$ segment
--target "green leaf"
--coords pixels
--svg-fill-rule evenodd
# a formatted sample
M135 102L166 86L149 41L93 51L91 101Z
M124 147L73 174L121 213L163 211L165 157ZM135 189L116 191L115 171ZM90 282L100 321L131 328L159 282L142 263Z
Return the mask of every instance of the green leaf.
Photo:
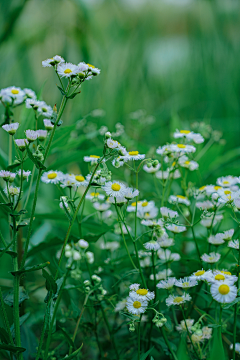
M221 330L220 328L214 330L212 347L207 358L207 360L226 360L222 341Z
M24 324L24 322L28 319L31 314L30 312L29 312L25 314L20 317L19 320L20 326ZM11 328L10 328L13 339L15 337L15 333L14 324L12 324Z
M74 352L70 355L61 359L62 360L68 360L75 359L76 355L80 352L83 346L83 345L82 343L81 347Z
M14 293L13 289L7 293L4 294L3 299L5 303L9 306L13 307ZM21 286L20 285L19 292L19 306L24 300L29 299L29 297L27 293L23 287Z
M75 350L75 345L74 343L68 334L65 329L58 325L57 329L59 329L62 333L71 347L73 347Z
M46 168L41 161L40 161L35 157L34 156L30 149L29 150L29 146L27 144L26 147L29 159L34 163L37 168L37 169L42 170L46 170Z
M21 160L16 159L13 164L8 166L7 169L8 170L12 170L20 166L22 162Z
M76 97L80 92L81 94L81 91L79 91L79 92L71 94L71 95L65 97L68 99L72 99Z
M36 271L42 269L50 264L50 262L44 262L46 263L36 265L29 267L22 268L21 270L11 272L11 274L15 276L17 275L21 275L28 272Z
M14 353L20 352L24 352L26 349L22 347L18 347L11 345L4 344L0 344L0 349L6 350Z
M57 87L63 96L66 96L66 92L59 86L57 84Z
M0 327L0 336L1 342L8 344L10 343L10 337L8 333L4 328Z
M54 295L55 293L56 295L57 289L57 284L54 279L52 275L47 272L46 270L42 269L42 274L43 276L46 280L46 288L48 291L52 291Z
M182 335L180 340L177 352L177 357L182 360L189 360L191 359L188 353L186 337L185 335Z
M146 353L141 355L140 360L145 360L150 353L151 353L154 348L153 346L151 349L146 352Z
M73 313L73 318L77 318L80 314L80 308L79 310L78 306L76 306L72 298L71 300L71 306Z
M224 305L224 309L228 309L233 306L239 302L240 302L240 297L237 297L234 301L230 303L225 306Z
M1 248L0 250L0 254L2 251L2 253L6 253L11 256L15 258L16 256L17 258L17 253L13 251L4 249Z

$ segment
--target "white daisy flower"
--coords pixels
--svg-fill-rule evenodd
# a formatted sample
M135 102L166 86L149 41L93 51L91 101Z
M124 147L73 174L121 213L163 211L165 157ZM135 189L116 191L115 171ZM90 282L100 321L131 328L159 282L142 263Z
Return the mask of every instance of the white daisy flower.
M145 165L144 163L143 169L145 172L150 173L156 173L159 169L161 166L161 165L159 162L156 167L155 165L155 167L151 165L149 168L146 163Z
M143 201L139 201L136 203L137 202L130 203L132 204L127 207L127 212L135 212L136 210L136 204L138 208L142 202Z
M156 218L158 213L158 209L155 207L154 207L149 210L150 211L145 211L145 209L143 208L138 209L137 212L137 217L138 217L142 219L154 219Z
M42 129L36 131L37 135L37 137L40 141L44 141L46 139L47 135L47 130L40 130Z
M193 131L185 130L175 130L177 131L173 134L174 138L184 138L190 141L194 141L197 144L203 143L204 141L204 139L201 134L192 132Z
M167 269L167 272L166 269L165 269L161 271L159 271L156 275L156 280L159 280L166 279L172 275L172 271L171 269ZM154 276L152 273L150 276L150 280L154 280Z
M92 201L96 200L94 201L99 200L104 200L105 198L105 196L104 195L99 193L100 192L90 192L92 193L88 193L86 196L86 199L92 200Z
M166 229L174 233L180 233L185 231L188 229L184 226L181 226L173 224L169 225L168 226L167 224Z
M31 89L27 88L23 89L24 92L27 97L35 100L36 99L37 99L36 93Z
M0 94L0 98L1 98L3 102L11 104L13 100L13 103L14 105L21 104L24 100L26 96L25 92L19 87L12 86L1 90Z
M87 249L89 247L89 243L85 240L84 239L80 239L78 242L79 247L83 249Z
M211 254L206 254L206 253L201 256L201 258L204 262L209 263L215 263L219 261L221 257L221 254L213 252L209 253Z
M88 156L84 156L84 161L87 162L91 162L92 165L97 163L100 158L100 156L96 155L92 155Z
M37 131L31 130L26 130L25 132L27 139L30 143L36 140L38 136Z
M165 180L169 178L177 179L181 177L181 174L178 169L174 171L171 171L170 173L170 169L165 170L167 171L160 171L156 172L155 176L157 176L155 177L159 179L163 179Z
M2 128L10 134L8 135L14 135L16 132L19 126L19 123L17 122L15 123L2 125Z
M60 63L57 67L57 73L58 73L60 77L63 77L68 78L77 75L77 74L79 71L79 69L77 65L70 63Z
M193 273L189 278L191 280L199 280L197 281L201 280L205 281L206 279L206 273L207 273L204 269L200 269L202 270L199 270Z
M70 188L75 187L76 183L75 180L69 177L64 177L61 181L60 187L64 188L66 187Z
M42 66L45 67L52 67L58 64L65 62L65 61L61 56L57 55L56 55L52 58L47 59L43 61L42 62Z
M172 289L175 284L175 282L176 278L174 277L170 277L166 280L161 280L156 286L160 289L164 289L168 290Z
M26 148L26 144L27 144L29 143L27 139L17 139L13 141L15 142L16 146L17 145L20 151L24 151Z
M127 298L126 306L128 310L131 314L138 315L144 313L146 310L148 305L148 301L147 300L143 300L135 293L132 294L132 295Z
M163 261L179 261L180 259L180 255L177 253L172 253L169 249L163 250L160 248L157 253L159 258Z
M176 296L170 295L166 300L166 305L168 306L175 305L179 305L191 300L191 296L189 294L185 294L184 292L184 294L180 296Z
M196 207L201 210L207 210L211 209L215 206L214 203L208 200L201 202L196 202Z
M124 161L119 155L117 158L113 159L112 164L115 168L118 168L124 165L125 162Z
M127 189L126 187L126 191L124 197L128 200L130 200L139 195L139 190L128 187Z
M217 191L218 199L217 197L218 203L229 203L233 201L234 201L235 198L239 198L240 194L240 191L235 191L228 189L221 189Z
M171 147L170 145L171 152L175 152L180 154L180 155L182 154L189 153L193 153L197 150L196 149L195 147L191 145L179 144L171 144Z
M99 75L101 71L101 70L97 68L93 65L87 63L86 65L88 66L88 71L94 76Z
M129 294L129 296L137 294L138 296L141 300L145 300L149 301L154 299L155 297L155 296L154 292L152 292L147 289L141 288L136 289L138 290L131 290Z
M225 188L226 186L227 188L238 183L238 178L234 176L229 175L229 176L222 177L218 178L216 182L217 184L218 185Z
M72 177L74 177L76 187L83 186L85 186L85 188L88 184L83 175L79 174L80 175L72 175Z
M136 291L140 288L140 284L136 283L132 284L129 286L130 291L131 290Z
M152 265L151 258L149 255L148 257L146 257L142 260L140 260L140 265L142 268L149 267Z
M41 181L42 181L47 184L50 183L56 184L63 180L64 178L64 174L60 171L55 171L51 170L47 172L44 172L42 176L41 177Z
M124 197L126 192L126 186L118 181L114 182L110 181L103 186L102 185L102 189L107 193L107 195L115 197Z
M225 231L221 234L218 235L221 235L223 240L227 241L231 240L234 233L234 229L230 229L230 230Z
M177 211L174 211L166 207L162 207L161 206L160 211L163 217L168 218L166 217L173 218L178 217L179 215Z
M158 242L161 248L167 248L174 245L175 243L173 238L165 237L161 238L160 237L160 241L159 239Z
M104 244L104 249L109 250L112 252L116 251L120 246L120 244L116 241L113 241L109 242L105 243L107 244L102 243Z
M182 195L170 195L169 200L167 200L171 203L176 203L185 204L187 206L191 205L190 204L190 202L187 197L186 197Z
M43 119L43 122L46 130L48 130L48 131L53 129L54 125L50 122L52 121L48 119Z
M40 115L47 117L51 117L53 113L53 110L51 106L46 104L44 101L38 101L37 104L37 111L39 114Z
M22 170L18 170L17 173L20 178L21 176L21 174L23 174L22 176L23 180L26 180L26 178L28 182L28 178L31 174L31 171L24 171L23 169L23 173L20 171Z
M15 196L20 194L20 188L18 187L13 186L9 186L7 189L7 186L4 190L5 194L7 195L9 194L11 196Z
M93 206L96 210L101 212L104 211L108 210L109 209L111 205L107 203L103 203L95 202L94 201Z
M199 168L199 164L196 161L190 160L185 156L182 156L179 160L179 165L190 170L191 171L197 170Z
M238 250L239 250L239 240L231 240L230 242L229 240L228 247Z
M227 281L231 284L234 284L238 279L238 277L234 275L231 275L231 273L228 274L228 273L224 271L216 270L212 271L210 270L206 272L206 276L205 277L208 283L215 283L219 281Z
M162 219L157 220L143 219L141 222L142 225L147 226L151 228L157 227L161 227L163 224L161 220Z
M218 236L222 234L215 234L217 235L212 235L208 238L208 242L211 244L216 245L220 245L224 243L224 241L221 236Z
M223 219L223 215L221 214L219 214L215 216L213 221L213 216L208 217L201 220L200 223L203 226L207 228L211 228L209 227L214 226L218 223L217 222L222 220Z
M123 197L112 197L112 196L108 198L107 201L108 202L111 204L123 205L127 203L127 199L126 198L122 196Z
M178 325L175 327L177 331L182 332L187 331L187 327L188 329L188 330L191 334L191 328L193 325L195 320L193 319L186 319L186 323L185 324L185 320L182 320L179 325Z
M120 159L123 159L126 163L126 161L135 160L141 160L145 158L145 154L139 154L139 152L137 151L131 151L126 154L128 155L121 156Z
M222 303L231 303L237 296L237 288L236 286L231 284L227 281L219 281L217 282L212 284L210 288L210 291L212 296L217 302Z
M148 250L153 250L155 251L159 249L160 247L160 245L158 244L159 243L153 240L152 240L142 245Z
M203 338L206 339L210 339L212 336L212 328L210 328L206 326L202 328Z
M10 178L13 173L12 173L9 171L5 170L1 170L0 172L0 176L3 180L8 181L9 181Z
M119 146L119 145L118 141L112 140L114 139L108 138L110 139L107 139L106 143L108 148L113 149L118 148Z
M186 289L196 286L198 283L196 279L193 279L189 277L184 277L186 278L176 280L175 282L175 286L180 287Z

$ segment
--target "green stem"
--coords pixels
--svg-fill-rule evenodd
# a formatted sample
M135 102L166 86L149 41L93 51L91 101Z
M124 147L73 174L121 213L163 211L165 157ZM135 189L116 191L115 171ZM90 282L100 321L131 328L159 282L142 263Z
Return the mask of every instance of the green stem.
M140 315L140 320L138 324L138 360L140 360L141 354L141 340L140 335L141 321L141 317Z
M14 344L11 332L9 323L6 311L4 302L2 294L1 287L0 288L0 302L3 316L5 327L8 333L10 340L11 345L15 345Z
M234 307L234 318L233 335L233 360L235 360L236 356L235 346L236 342L236 338L237 324L237 317L238 307L238 303L236 303ZM239 289L240 281L240 275L239 271L240 259L240 248L238 251L238 287Z
M17 347L21 347L20 327L19 312L19 290L20 280L19 275L15 275L14 278L14 290L13 311L14 324L15 334L15 339L16 345ZM17 252L17 235L16 222L15 217L12 217L13 225L13 251ZM13 267L14 271L18 271L18 258L14 256L13 261ZM16 356L17 356L17 360L23 360L23 354L18 352Z
M166 335L164 328L162 326L161 331L163 336L166 344L174 359L174 360L178 360L178 359L174 351L173 351L171 346Z
M113 337L113 333L110 327L110 325L108 321L108 319L104 310L102 304L100 304L101 309L104 320L108 329L109 335L111 339L116 355L116 358L119 359L119 355L115 340L114 335Z
M184 312L184 311L181 305L180 306L184 320L185 325L188 335L189 338L192 345L194 351L198 359L199 359L199 356L195 347L192 340L191 335L188 328L185 315Z
M202 263L201 254L199 249L197 241L195 235L194 231L193 226L191 226L191 230L192 230L193 237L196 247L199 259L202 265Z
M8 162L10 166L12 163L12 147L13 137L11 134L9 137L9 155Z
M0 239L6 248L7 244L0 230Z

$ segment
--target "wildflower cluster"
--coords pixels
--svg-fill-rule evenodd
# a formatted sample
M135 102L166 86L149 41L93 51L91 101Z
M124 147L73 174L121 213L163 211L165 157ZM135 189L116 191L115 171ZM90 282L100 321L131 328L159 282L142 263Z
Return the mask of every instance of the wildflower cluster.
M224 346L234 360L239 352L237 329L239 324L238 310L240 279L239 270L240 262L238 233L240 224L240 177L232 175L219 176L210 184L199 180L200 162L206 151L220 141L220 136L202 123L193 125L192 129L176 130L172 135L172 141L153 150L132 141L121 124L117 124L115 134L103 125L99 130L82 120L70 126L69 137L62 151L65 157L71 146L76 146L77 164L73 167L69 157L64 164L59 161L60 144L54 148L54 141L58 136L66 103L77 96L83 83L100 74L100 70L92 65L81 62L77 65L67 62L59 55L41 62L43 66L54 70L59 81L58 89L62 96L61 105L52 107L37 97L33 90L11 87L1 90L0 99L4 107L4 121L2 125L9 147L9 154L4 154L0 172L1 200L0 205L4 219L10 230L1 229L0 236L2 246L0 256L11 255L13 264L12 273L13 287L11 293L0 291L0 302L6 330L1 338L0 349L10 351L9 358L23 359L24 348L22 324L27 314L20 314L19 305L30 296L28 307L34 319L34 303L38 294L29 275L41 270L45 285L45 295L39 304L43 315L41 319L32 320L42 331L32 335L39 340L33 351L35 359L77 358L82 350L82 358L134 359L137 350L138 359L155 358L186 359L201 359L225 356ZM22 121L15 122L15 107L21 105L31 111L33 120L31 128ZM132 121L151 124L155 121L141 111L130 114ZM13 324L10 328L6 305L13 308ZM79 139L79 134L84 127L84 146ZM99 110L91 113L99 116Z

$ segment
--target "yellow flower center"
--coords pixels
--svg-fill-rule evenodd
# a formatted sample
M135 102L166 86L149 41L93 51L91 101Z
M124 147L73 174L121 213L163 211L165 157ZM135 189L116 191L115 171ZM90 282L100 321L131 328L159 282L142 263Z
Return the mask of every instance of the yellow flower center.
M173 162L172 165L173 168L176 164L176 162Z
M137 309L141 307L141 302L137 301L134 301L133 306L133 307Z
M94 197L100 196L99 195L99 193L98 192L94 193L96 192L92 192L90 195Z
M215 276L215 280L225 280L225 276L220 274L219 274Z
M95 68L95 66L87 63L87 65L91 68Z
M129 155L134 155L132 156L137 155L140 153L137 151L131 151L130 150Z
M136 202L133 202L131 205L131 206L136 207Z
M231 275L231 272L227 271L222 271L220 272L226 275Z
M150 215L149 211L148 213L147 211L145 214L145 217L149 217Z
M142 207L146 207L148 204L148 202L146 201L142 203Z
M182 144L177 144L177 147L180 148L186 148L186 145Z
M135 292L139 295L144 295L142 296L147 295L148 291L147 289L139 289Z
M183 297L177 297L172 301L175 303L179 303L183 301Z
M226 190L224 191L225 195L230 195L231 193L231 191L230 190Z
M176 197L181 199L185 199L187 198L181 195L177 195Z
M64 70L65 75L66 74L68 74L72 73L72 70L68 68Z
M219 190L223 187L220 186L214 186L214 190Z
M184 282L182 285L185 287L189 287L189 282Z
M183 164L188 165L190 164L190 161L184 161L186 162Z
M12 89L11 92L13 94L19 94L19 90L15 89Z
M55 179L57 177L57 173L53 172L54 173L50 173L47 175L48 179Z
M113 183L111 187L113 191L118 191L122 188L121 187L119 184L115 183Z
M204 274L205 272L205 270L199 270L201 271L197 271L195 274L195 276L200 276Z
M207 186L203 186L199 188L200 191L204 190L206 187Z
M223 181L223 184L227 185L228 183L229 185L229 181Z
M180 133L183 134L189 134L191 132L188 130L180 130Z
M75 175L75 179L80 182L83 182L84 181L84 177L80 175L76 176Z
M100 158L100 156L94 155L90 155L91 158Z
M220 285L219 289L219 293L223 295L227 295L229 293L230 289L230 287L228 285L224 284L222 285Z

